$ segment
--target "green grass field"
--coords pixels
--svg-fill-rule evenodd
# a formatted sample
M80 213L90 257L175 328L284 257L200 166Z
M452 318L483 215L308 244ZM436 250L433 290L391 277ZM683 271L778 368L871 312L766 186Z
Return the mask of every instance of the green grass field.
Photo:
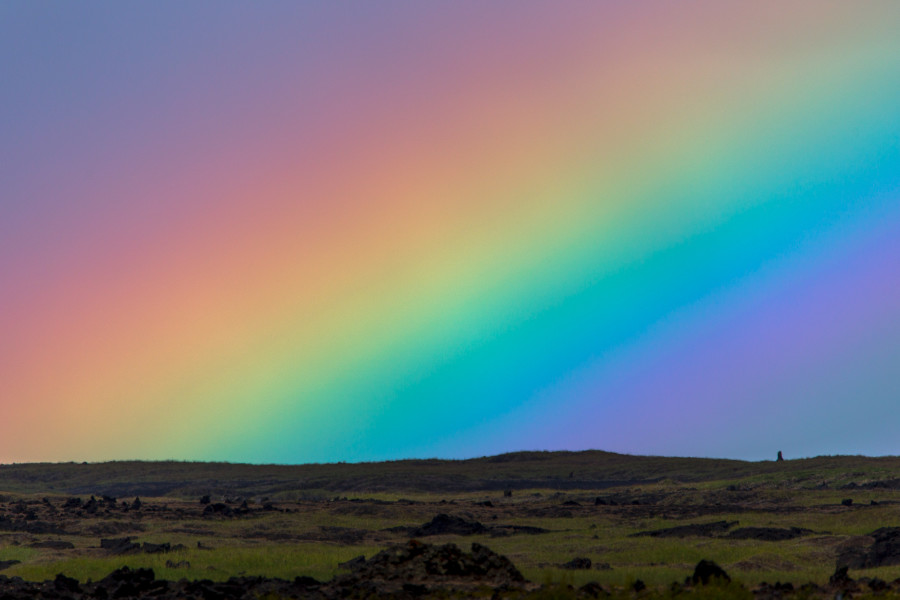
M64 529L65 535L15 531L0 524L0 561L19 560L1 573L41 582L60 573L82 580L98 580L119 566L150 567L160 578L224 580L236 575L257 575L290 579L304 574L324 581L343 571L337 565L359 555L370 557L389 544L402 543L410 536L389 528L419 526L442 512L485 524L541 527L549 532L535 535L436 535L422 541L438 544L452 542L465 548L476 541L510 558L531 582L546 583L547 598L593 581L612 589L628 589L638 579L663 596L674 582L684 581L700 559L712 559L728 571L736 585L718 592L737 598L762 582L825 583L835 569L839 548L872 542L864 536L881 527L900 526L900 490L893 484L900 465L896 458L828 457L779 463L628 457L603 453L530 453L472 461L429 461L355 465L316 465L297 467L171 463L111 463L96 465L5 465L0 468L0 518L17 519L18 503L37 512L37 520L52 521ZM739 522L735 527L805 528L812 532L784 541L730 539L724 536L636 537L635 533L722 520ZM110 494L126 488L130 491L155 490L166 493L143 498L141 511L109 510L86 516L61 508L67 497ZM185 548L164 553L113 555L100 548L100 539L127 536L138 542L181 544ZM203 517L199 496L209 494L217 500L248 501L249 513L233 517ZM900 579L900 559L896 564L853 572L853 577ZM609 568L570 571L559 566L578 556ZM72 542L73 549L33 548L33 544L49 540ZM275 502L275 510L263 510L262 502ZM538 481L546 481L546 486L520 487Z

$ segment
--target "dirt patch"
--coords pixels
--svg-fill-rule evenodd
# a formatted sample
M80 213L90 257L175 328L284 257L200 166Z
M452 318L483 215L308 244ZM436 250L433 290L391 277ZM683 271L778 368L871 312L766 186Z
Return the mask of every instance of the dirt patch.
M299 539L331 542L348 545L360 545L367 537L371 532L367 530L354 528L331 526L319 526L318 530L305 534L300 534Z
M793 571L800 568L796 563L771 555L755 555L747 559L730 564L728 568L743 571Z

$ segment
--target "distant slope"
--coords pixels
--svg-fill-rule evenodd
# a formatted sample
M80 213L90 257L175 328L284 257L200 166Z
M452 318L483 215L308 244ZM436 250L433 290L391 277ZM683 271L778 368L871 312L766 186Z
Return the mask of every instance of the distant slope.
M900 487L900 457L831 456L796 460L751 462L737 460L623 455L595 450L579 452L520 452L466 460L407 460L376 463L285 465L256 465L221 463L168 462L46 463L0 465L0 491L20 493L91 494L190 497L209 493L282 496L313 491L335 493L486 491L508 489L602 489L615 486L649 484L665 480L688 483L721 482L790 487L868 485L879 481L883 486Z

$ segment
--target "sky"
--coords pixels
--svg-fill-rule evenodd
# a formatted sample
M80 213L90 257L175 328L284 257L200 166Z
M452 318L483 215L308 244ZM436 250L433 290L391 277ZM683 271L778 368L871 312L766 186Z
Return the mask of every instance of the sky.
M464 458L520 450L600 449L622 453L767 459L835 454L900 455L900 56L900 3L815 0L590 2L514 0L442 2L34 2L10 0L0 10L0 462L181 459L261 463L365 461L420 457Z

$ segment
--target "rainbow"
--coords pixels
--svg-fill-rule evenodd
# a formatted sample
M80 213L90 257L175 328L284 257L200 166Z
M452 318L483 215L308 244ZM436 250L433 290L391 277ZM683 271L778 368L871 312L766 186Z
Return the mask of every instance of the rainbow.
M493 3L284 4L4 5L0 14L0 78L0 319L0 462L175 458L286 463L473 456L522 449L602 449L620 452L758 458L844 453L897 454L900 339L900 3L785 2Z

